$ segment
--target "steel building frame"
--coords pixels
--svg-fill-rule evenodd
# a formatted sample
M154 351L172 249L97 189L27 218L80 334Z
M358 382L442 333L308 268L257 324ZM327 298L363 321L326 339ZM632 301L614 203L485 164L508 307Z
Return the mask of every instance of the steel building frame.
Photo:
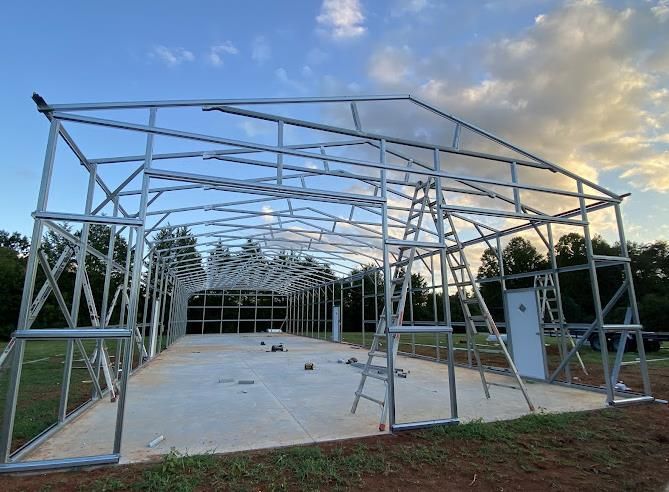
M391 267L397 267L402 249L414 248L419 267L427 274L434 318L431 324L450 330L454 324L447 301L438 316L436 294L454 292L459 282L444 258L455 251L472 256L486 246L497 250L501 276L479 282L498 282L504 291L506 282L519 277L552 276L559 299L559 275L580 269L589 273L596 317L573 348L567 346L569 327L559 300L557 320L542 327L559 335L561 364L547 379L571 382L570 362L591 333L600 336L607 399L610 403L652 400L620 207L625 198L410 95L158 101L50 105L35 93L36 108L51 122L37 204L19 321L11 356L11 371L0 437L0 472L117 462L120 454L128 376L186 333L188 322L199 320L205 333L205 306L200 317L189 316L189 302L195 295L222 296L227 292L261 292L286 299L281 320L285 332L327 339L332 306L343 303L344 290L360 287L362 299L362 344L367 344L365 325L378 324L380 307L391 305ZM115 369L119 390L115 437L110 455L39 462L21 461L29 451L86 408L66 413L73 350L86 338L95 339L101 348L107 339L119 340ZM35 339L68 342L58 423L19 450L12 450L12 436L25 345ZM636 335L644 386L637 398L618 399L606 345L607 332ZM72 154L88 177L82 214L50 207L54 169L63 148ZM532 234L546 248L551 267L544 271L505 276L501 253L503 239L520 234ZM82 129L143 136L143 151L130 155L90 157L72 135ZM182 111L215 122L216 118L270 125L274 135L220 136L220 126L208 133L176 124L161 126L157 117ZM421 240L409 241L398 237L409 221L411 191L428 183L427 192L438 211L434 224L420 227ZM595 255L592 244L591 215L609 210L615 215L621 250L618 256ZM557 229L578 230L584 235L587 261L582 265L558 267L553 241ZM405 111L409 117L430 118L440 133L435 137L397 136L377 115ZM68 326L39 329L31 327L49 294L55 295ZM85 262L90 255L107 265L103 299L89 299ZM49 264L40 247L48 229L72 246L54 266ZM613 299L601 300L598 281L599 268L620 268L622 281ZM73 259L77 266L73 301L67 305L57 284L62 266ZM199 258L184 246L174 246L175 238L158 239L156 234L182 226L192 229ZM87 234L92 223L110 228L110 244L106 253L92 247ZM607 323L606 316L626 297L632 320L626 324ZM99 323L77 326L82 294L92 310L100 309ZM417 355L415 334L422 332L410 305L404 331L411 333L410 355ZM121 235L128 240L128 254L124 265L113 260L114 243ZM436 333L436 359L454 364L451 338L444 347ZM443 225L446 217L455 223L464 239L453 242ZM125 278L117 295L109 290L111 273L118 272ZM390 424L395 424L394 376L389 378ZM121 306L120 323L111 327L108 315L117 299ZM452 418L457 419L454 382L451 388ZM374 298L374 314L364 312L366 298ZM113 183L104 176L110 172L127 173ZM47 278L40 291L36 281L39 268ZM365 278L373 278L374 292L365 293ZM249 244L262 248L262 256L244 250ZM70 232L62 223L77 224L77 235ZM387 347L393 347L394 339L388 332ZM202 201L192 204L193 191ZM228 124L223 134L235 134ZM210 171L192 172L198 165ZM160 142L169 149L158 152ZM351 268L363 269L351 276Z

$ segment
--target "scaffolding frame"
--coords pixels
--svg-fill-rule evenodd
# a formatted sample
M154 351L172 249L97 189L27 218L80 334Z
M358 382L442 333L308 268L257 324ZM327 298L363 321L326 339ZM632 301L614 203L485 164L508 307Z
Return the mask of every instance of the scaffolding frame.
M379 307L391 305L391 268L402 267L401 250L413 247L429 278L434 318L430 325L453 329L448 296L459 284L445 257L460 251L470 256L485 246L496 249L501 276L476 282L498 282L504 292L506 282L517 278L550 275L560 299L559 275L580 269L588 272L596 317L572 349L567 346L570 325L564 319L560 301L555 322L542 324L559 335L561 364L547 379L554 383L561 374L571 384L570 363L589 335L596 333L600 339L607 401L612 404L652 400L638 311L623 226L621 196L411 95L192 100L53 104L34 94L37 109L51 122L36 209L18 326L9 358L11 370L0 437L0 472L41 469L117 462L120 455L128 377L187 332L191 298L208 292L261 291L286 298L284 328L289 333L327 339L332 305L343 306L344 286L360 281L362 302L362 345L367 345L365 325L379 323ZM68 348L62 388L68 388L74 346L87 337L102 345L109 339L118 340L116 371L119 392L114 441L110 455L46 461L21 461L29 452L86 408L67 414L67 390L62 391L59 422L19 449L12 451L12 437L25 344L33 340L67 340ZM611 368L605 340L608 332L636 335L644 393L632 398L617 391L611 377L620 367ZM82 214L49 207L54 169L63 143L88 177ZM528 232L537 235L548 251L550 267L540 272L505 276L501 253L503 239ZM158 125L158 115L195 110L203 115L272 126L272 135L256 134L219 136L220 126L211 132ZM143 153L90 158L70 133L83 127L124 135L131 133L143 136ZM382 126L373 116L389 106L416 116L433 118L442 133L437 138L395 137L394 132L365 130ZM85 299L101 306L99 325L77 326L88 256L101 260L106 267L103 299ZM437 212L435 224L420 227L421 240L398 240L398 233L407 226L412 191L426 183ZM591 216L603 210L613 211L620 241L619 256L595 255L592 243ZM555 261L554 235L559 227L580 230L585 240L586 263L562 268ZM47 297L54 294L68 326L39 329L31 327ZM42 252L43 236L48 229L71 245L55 265L48 265ZM601 300L597 271L602 268L620 268L622 282L612 299ZM66 303L58 286L59 268L73 258L77 266L72 303ZM156 234L188 226L198 240L195 259L187 246L175 246L176 238L157 239ZM110 240L106 254L93 247L87 234L92 223L110 228ZM409 288L409 316L403 323L403 333L411 333L410 354L416 356L416 334L421 333L421 322L414 322ZM632 320L626 324L607 323L606 316L626 297ZM114 241L127 236L128 252L124 265L114 260ZM436 359L453 363L452 340L442 347L437 334ZM393 370L389 369L390 429L396 426ZM464 237L456 243L443 232L447 218ZM115 294L109 290L112 272L122 273L124 281ZM109 326L110 313L118 299L121 323ZM105 179L108 169L129 169L121 178ZM365 298L374 297L374 318L365 315ZM438 319L436 293L444 295L443 320ZM364 294L365 278L374 277L374 293ZM197 203L178 200L195 192L204 199ZM47 279L39 291L36 282L40 267ZM78 236L68 231L63 222L79 226ZM393 336L388 330L386 342L389 351L393 346ZM191 168L207 165L208 172L193 172ZM468 364L472 366L472 348L467 344ZM167 143L167 151L157 151L158 143ZM454 380L451 386L452 404L456 397ZM204 333L206 306L200 321ZM315 114L329 122L316 122ZM458 420L455 405L451 419ZM350 276L351 268L363 270ZM487 165L491 172L477 171Z

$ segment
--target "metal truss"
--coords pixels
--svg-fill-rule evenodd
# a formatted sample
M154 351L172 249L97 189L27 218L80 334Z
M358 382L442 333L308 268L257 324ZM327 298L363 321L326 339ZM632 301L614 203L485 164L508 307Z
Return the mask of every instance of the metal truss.
M382 279L382 289L374 281L374 318L362 314L363 344L367 344L364 325L379 323L378 299L386 306L393 304L391 271L423 269L429 279L436 325L445 333L455 325L446 302L442 317L437 316L436 293L476 296L485 314L485 302L477 292L481 280L471 278L466 289L455 270L468 269L483 247L497 248L501 276L492 280L504 289L513 276L505 275L501 257L502 241L516 234L533 234L547 250L551 268L526 275L548 275L559 300L559 275L570 270L557 266L553 242L556 230L579 231L585 238L587 262L574 268L588 270L596 315L585 336L573 344L559 301L557 316L543 327L560 335L561 364L548 379L571 381L570 362L589 334L599 333L608 402L617 401L605 340L607 331L636 335L644 384L642 400L652 398L620 208L621 196L410 95L250 99L221 99L69 104L49 104L36 93L32 98L50 125L18 325L10 355L11 372L0 438L0 472L119 461L127 384L129 375L187 332L190 299L203 293L264 292L285 298L283 326L288 332L325 338L332 321L327 307L342 303L343 292L359 281L365 299L364 278ZM62 387L69 385L73 350L86 338L95 339L101 354L108 339L118 340L113 384L119 388L115 436L108 456L26 463L22 458L78 413L67 413L67 388L61 395L59 422L19 450L11 447L25 345L33 340L66 340L68 347ZM602 258L592 251L591 215L613 210L620 240L620 255ZM62 170L61 162L85 176L87 190L51 204L53 176ZM95 257L106 265L104 292L101 299L90 298L85 287L87 257ZM56 296L67 326L40 330L32 327L49 295ZM599 268L620 268L622 283L615 297L602 305L598 280ZM48 229L71 245L54 266L43 255L43 235ZM424 189L432 218L412 229L415 190ZM75 288L71 301L65 301L58 283L64 264L77 264ZM93 223L110 229L107 251L92 246L88 231ZM627 324L607 323L607 314L625 298L632 316ZM82 291L91 312L101 313L89 326L78 326ZM394 318L411 327L412 355L421 324L399 311ZM167 232L186 226L197 243L193 248ZM129 248L123 265L113 258L114 243L123 237ZM388 412L391 429L395 424L394 376L389 378ZM110 280L113 273L123 275L122 285L113 293ZM431 127L426 136L417 137L413 130L417 124ZM386 348L397 350L395 337L387 330ZM110 326L110 314L119 303L119 323ZM97 155L83 151L92 137ZM90 369L97 382L101 365ZM46 283L36 285L40 268ZM448 336L449 364L454 351ZM100 387L96 399L112 388ZM72 234L62 223L66 222L77 230ZM204 308L200 328L205 332ZM352 268L364 271L351 277ZM452 418L458 419L454 401Z

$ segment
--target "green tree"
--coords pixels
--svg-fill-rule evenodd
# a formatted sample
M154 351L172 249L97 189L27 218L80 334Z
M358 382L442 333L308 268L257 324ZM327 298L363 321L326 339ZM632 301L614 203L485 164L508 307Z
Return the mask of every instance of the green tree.
M30 242L26 236L22 235L18 232L10 233L0 229L0 248L5 248L13 251L20 257L24 257L28 255L30 248Z
M502 259L505 276L542 270L548 268L548 262L545 256L541 255L530 241L522 237L513 237L502 251ZM504 319L502 291L500 282L486 282L481 284L481 293L491 313L495 319ZM501 275L497 248L487 248L481 256L481 264L478 271L478 278L493 278ZM519 279L506 280L506 289L513 289L533 286L533 276Z
M590 278L588 269L583 269L569 272L561 273L559 277L564 309L565 319L571 322L587 322L592 320L594 316L593 294L590 285ZM560 237L555 245L557 267L587 265L587 259L585 239L582 235L575 233L570 233ZM622 267L597 268L598 283L602 305L606 304L621 284L622 278ZM620 249L618 244L611 246L602 236L596 235L592 239L593 254L599 255L616 256L620 255Z
M0 320L0 338L7 339L12 331L16 329L22 294L22 288L26 270L26 262L29 245L28 239L16 232L11 234L3 230L0 234L0 277L2 281L0 285Z

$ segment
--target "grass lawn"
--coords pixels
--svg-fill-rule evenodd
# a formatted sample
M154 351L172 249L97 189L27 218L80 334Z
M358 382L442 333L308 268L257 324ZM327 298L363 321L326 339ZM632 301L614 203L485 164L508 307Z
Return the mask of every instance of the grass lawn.
M53 341L31 340L26 343L15 420L12 448L13 451L57 422L66 349L67 345L65 341ZM73 370L71 375L67 411L71 412L90 399L95 390L89 373L83 361L83 357L75 344L73 363ZM0 370L0 419L4 413L7 387L10 374L11 360L8 359ZM117 345L115 340L110 340L106 344L112 363L115 358ZM84 340L83 344L89 358L91 357L95 348L95 340ZM99 382L102 389L107 387L101 371ZM4 341L0 346L0 351L4 349ZM137 353L135 352L135 367L137 364Z
M413 353L412 341L415 345L415 354L436 358L436 345L440 347L440 358L444 359L447 355L446 346L446 336L441 334L438 338L433 334L412 334L400 336L400 352ZM498 344L486 341L488 334L479 334L476 341L480 351L483 364L507 366L501 355L487 353L488 350L498 350ZM587 370L596 374L601 371L601 354L591 349L587 342L579 352ZM549 371L557 368L560 361L558 345L559 341L554 337L546 337L546 349L548 356ZM646 354L648 360L657 359L657 362L648 363L652 367L669 367L669 343L665 342L661 347L660 351ZM457 363L466 363L467 359L465 350L456 350L466 348L466 334L454 333L453 337ZM345 342L355 344L363 344L363 338L361 332L344 332L341 339ZM574 358L570 364L573 374L585 380L589 379L583 375L578 361ZM623 362L634 362L638 357L638 352L626 352L623 357ZM637 366L633 365L624 366L623 374L634 371ZM614 351L609 351L609 362L611 366L614 364L616 355ZM372 334L365 333L365 344L369 346L372 340Z

